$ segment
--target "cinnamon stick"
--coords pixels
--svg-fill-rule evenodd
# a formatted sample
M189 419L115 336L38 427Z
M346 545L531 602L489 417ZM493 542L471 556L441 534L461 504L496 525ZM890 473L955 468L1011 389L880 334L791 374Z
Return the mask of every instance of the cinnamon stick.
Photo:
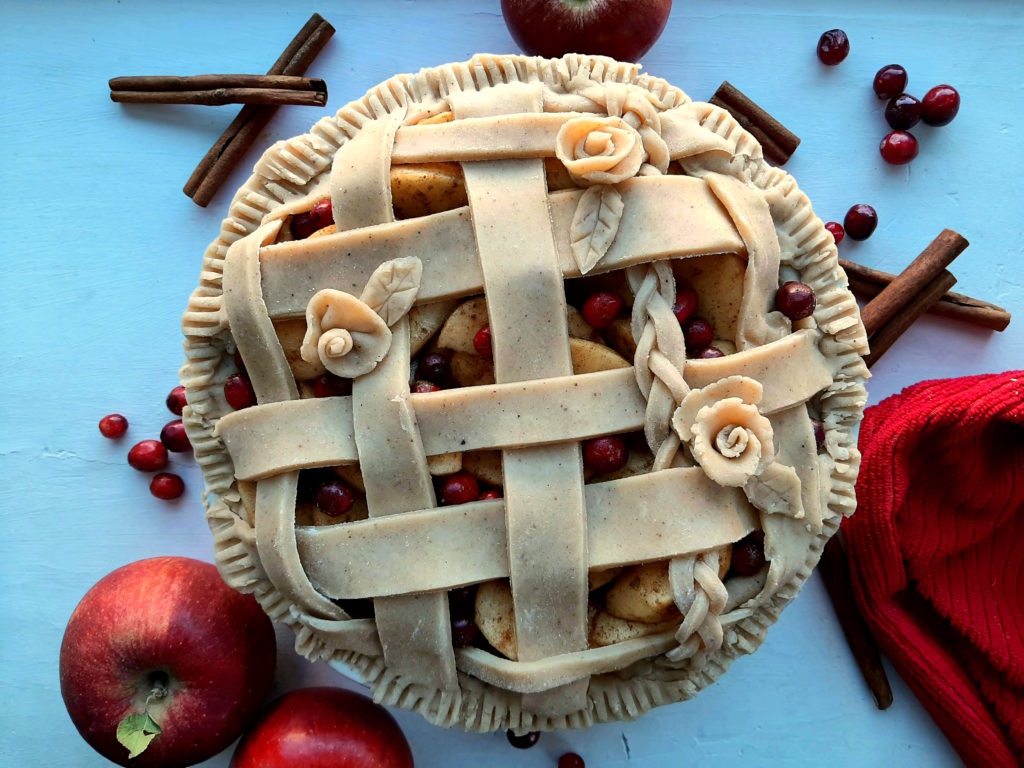
M865 361L869 369L915 321L944 297L957 280L946 268L969 244L959 233L946 229L897 277L852 270L851 286L857 277L866 283L869 278L892 278L862 310L862 317L869 336L870 352ZM830 598L852 654L879 709L885 709L892 704L893 696L875 639L859 611L853 594L847 557L839 531L823 548L819 567Z
M1009 324L1012 318L1007 310L997 305L959 293L947 292L928 310L928 314L960 320L984 328L995 331L1003 331ZM879 294L896 276L886 272L866 267L840 257L839 261L848 277L850 289L857 297L870 300Z
M762 146L764 157L775 165L784 165L790 158L800 143L800 139L766 111L727 81L723 81L713 96L709 99L709 103L727 110Z
M864 307L861 314L869 339L884 325L900 312L927 286L932 286L938 277L969 244L963 236L952 230L944 229L910 265Z
M276 111L276 106L246 105L210 149L193 172L183 191L199 205L205 207L241 158L267 124ZM267 73L271 75L302 75L333 34L335 29L318 14L313 14Z
M869 336L870 353L864 360L869 369L878 361L899 337L922 315L932 306L956 283L956 278L947 270L943 270L938 276L917 293L887 322L874 333ZM877 296L865 308L878 300Z
M219 88L210 90L182 91L111 91L111 100L120 103L186 104L213 106L230 104L320 106L325 106L327 99L326 91L252 88Z
M822 576L837 617L853 656L879 710L886 710L893 702L892 690L882 663L880 650L867 624L857 608L850 579L848 559L842 539L842 532L837 532L826 544L822 554L818 569Z
M108 84L111 91L176 91L209 90L221 88L253 88L299 90L316 90L325 88L323 79L289 75L231 74L205 74L185 76L121 76L110 79Z
M221 105L230 103L323 106L327 101L327 90L324 80L301 77L257 75L199 75L195 76L137 76L112 78L109 82L111 101L122 103L190 104Z

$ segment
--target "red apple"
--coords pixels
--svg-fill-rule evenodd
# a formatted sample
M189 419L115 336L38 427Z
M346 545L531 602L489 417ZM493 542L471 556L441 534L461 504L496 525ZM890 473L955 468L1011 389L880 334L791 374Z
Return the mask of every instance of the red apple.
M119 765L140 767L187 766L203 761L230 746L255 715L273 683L276 658L276 643L272 623L254 599L227 587L214 565L182 557L162 557L138 561L113 571L91 588L73 611L63 638L59 662L61 693L72 720L84 739L103 756ZM125 741L145 750L129 760L129 749L119 741L119 728Z
M270 703L240 742L231 761L231 768L391 768L413 768L414 762L408 743L394 718L383 708L365 696L345 689L324 687L300 689L290 692Z
M515 42L528 54L549 57L559 57L568 53L599 54L630 62L636 61L648 51L664 30L672 5L671 0L502 0L501 5L506 24Z

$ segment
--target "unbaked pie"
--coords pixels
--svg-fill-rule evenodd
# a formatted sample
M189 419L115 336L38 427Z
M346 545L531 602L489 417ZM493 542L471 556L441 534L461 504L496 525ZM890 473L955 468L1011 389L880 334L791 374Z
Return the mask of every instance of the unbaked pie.
M831 238L790 176L764 163L760 147L728 114L622 62L576 55L555 59L480 55L469 61L391 78L303 135L269 148L234 199L185 314L187 428L203 471L217 564L230 585L255 595L271 617L294 628L298 653L329 662L372 687L377 700L419 712L435 723L474 729L543 730L634 717L653 706L688 698L717 678L737 656L752 652L810 572L842 516L852 513L859 456L852 432L865 404L865 333ZM776 308L776 291L791 280L814 291L814 314L794 320ZM224 398L229 387L251 387L255 405L234 410Z

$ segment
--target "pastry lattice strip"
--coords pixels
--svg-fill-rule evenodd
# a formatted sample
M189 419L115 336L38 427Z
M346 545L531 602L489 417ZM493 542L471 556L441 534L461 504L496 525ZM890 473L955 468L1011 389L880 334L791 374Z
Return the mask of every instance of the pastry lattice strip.
M363 184L358 179L351 188L363 191L358 197L360 202L353 208L345 204L345 200L340 201L337 192L339 184L335 182L335 217L340 223L340 227L354 227L357 233L364 225L371 224L375 225L375 237L366 239L376 241L376 251L372 248L368 249L369 263L375 268L383 259L377 258L386 253L391 259L396 255L395 250L388 247L388 236L406 234L414 228L401 223L388 224L387 220L391 218L390 201L386 192L388 188L386 171L390 161L387 155L394 136L393 124L381 123L381 130L375 130L376 126L368 126L346 147L336 156L332 179L336 180L347 176L349 171L357 171L355 163L345 164L345 159L352 159L348 156L365 155L367 147L372 151L378 147L382 147L382 154L373 154L377 161L376 166L371 163L371 169L375 168L378 172ZM318 244L305 243L300 245L286 244L266 248L263 255L264 270L262 288L271 307L267 314L272 317L276 311L281 316L286 316L295 309L288 302L302 302L302 289L286 297L276 293L274 274L275 265L287 266L292 270L303 270L310 266L325 263L324 255L333 251ZM502 280L507 280L510 275L503 270L506 265L498 256L487 261L485 254L486 249L481 243L482 226L480 221L467 218L464 211L456 211L450 215L440 214L436 217L424 217L438 224L437 228L443 230L446 225L461 230L457 233L464 242L466 233L460 229L468 223L471 228L470 234L475 236L478 251L475 255L481 260L483 268L480 278L481 285L477 285L475 270L456 270L447 274L469 275L474 284L463 292L478 292L481 287L491 296L503 296L505 293L495 293L496 288L502 291L510 290L508 285L501 285ZM730 211L732 221L725 220L728 224L728 247L723 247L720 236L709 248L707 233L693 239L701 241L701 246L683 245L677 249L678 243L661 244L662 251L653 253L633 252L616 256L613 252L609 252L606 267L610 269L655 259L673 257L701 252L698 248L703 247L705 251L716 252L740 250L730 238L736 238L734 224L737 220L736 212ZM698 198L702 196L710 201L712 209L719 203L709 198L708 189L700 187L704 182L694 183L693 179L676 178L678 179L662 178L655 181L638 179L627 182L622 185L629 192L628 185L634 185L636 192L635 199L640 200L645 193L649 200L672 199L674 204L678 205L679 199L670 194L663 194L670 191L667 186L677 187L684 192L685 196ZM565 201L561 207L567 210L575 208L575 197L579 193L569 192L548 197L543 190L543 168L539 161L519 160L506 161L487 161L504 165L506 169L513 166L522 171L522 178L541 193L537 198L535 211L543 211L546 219L549 206L553 214L559 207L559 200ZM562 487L572 484L573 470L575 470L575 477L582 490L582 478L579 470L578 449L574 443L559 442L552 446L543 448L540 455L550 458L550 451L565 452L567 446L571 454L575 450L575 457L566 454L561 460L564 471L558 483L551 482L552 487ZM561 264L565 261L554 242L561 242L565 238L559 238L556 231L552 249L552 257L548 261L551 277L550 285L558 287L559 295L552 300L552 296L544 296L537 304L546 307L557 306L559 301L564 303L564 295L561 289L561 281L564 275L573 273L570 265L567 269ZM350 258L344 261L345 275L341 279L341 284L334 286L357 293L360 286L359 269L360 262L358 256L354 259ZM506 189L499 189L496 182L487 180L487 164L474 163L471 170L467 168L467 185L471 187L475 185L472 177L485 180L483 196L488 194L505 193ZM420 294L423 301L456 294L449 280L447 285L437 288L436 295L428 282ZM588 562L581 546L575 558L576 564L573 569L577 577L569 581L582 582L578 575L582 573L584 585ZM330 245L336 254L338 247L345 248L345 237L352 232L318 239L325 246ZM549 466L551 462L539 461L532 457L522 472L523 477L528 479L537 467ZM511 448L511 453L506 455L506 476L515 478L515 471L509 471L509 458L517 459L523 451L530 452L538 449ZM313 276L316 289L331 285L333 275L326 278L322 275ZM557 633L540 630L535 635L542 644L546 638ZM497 271L488 285L486 264L490 263ZM307 581L304 576L292 579L303 588L299 591L305 592ZM708 216L695 216L693 220L700 221L706 220L715 222L715 217L709 214ZM522 356L518 351L511 359L512 365L517 365ZM562 328L562 333L555 333L567 346L568 337ZM581 603L585 614L585 586L580 590L582 597ZM678 220L678 217L666 216L664 211L661 216L656 217L665 220ZM490 223L500 228L504 222L497 218ZM399 247L398 254L401 255L401 243L396 239L390 245ZM500 354L502 343L496 339L496 355ZM523 530L532 530L535 526L531 519ZM582 526L582 514L576 514L577 526ZM443 645L439 638L435 638L434 650ZM641 219L652 213L649 209L635 218ZM533 576L532 569L524 569L527 579ZM564 320L564 314L554 313L551 316ZM274 521L275 530L281 528L281 521ZM542 350L551 349L551 344L541 345ZM422 669L424 665L418 663L412 666L417 669ZM563 214L560 219L556 214L556 229L558 221L566 219ZM529 648L529 642L521 643L521 648ZM554 526L555 530L564 530L566 526ZM564 434L558 437L561 442L568 438ZM383 226L377 226L379 218L384 220ZM297 601L308 606L308 599ZM424 222L417 220L421 232ZM409 410L410 419L415 412L414 408ZM540 654L550 654L551 650L547 649ZM520 321L525 318L503 318ZM375 198L372 190L380 190ZM303 261L303 255L313 257ZM570 371L555 371L564 375ZM513 588L518 583L513 576ZM351 268L356 265L354 278ZM456 248L456 253L461 256L465 256ZM264 518L268 516L258 514L257 518ZM442 275L444 270L437 270L437 274ZM351 148L352 152L345 152L345 148ZM328 243L333 238L339 242ZM278 252L276 254L281 260L275 258L275 248ZM275 558L270 556L271 566ZM744 217L740 216L741 228ZM385 248L380 248L383 239ZM260 304L265 298L261 294ZM374 176L384 176L380 180ZM529 326L528 321L521 326ZM532 371L527 377L532 379ZM290 535L294 539L294 529ZM512 479L513 489L516 481ZM263 528L267 528L268 524L264 523ZM521 632L524 637L529 633ZM659 184L667 188L660 189ZM759 296L760 292L755 292L755 296ZM371 504L371 516L374 508ZM261 557L264 550L261 546ZM685 234L693 235L692 231ZM283 497L288 494L278 494ZM511 274L514 278L514 269ZM345 173L339 172L341 168ZM501 336L500 330L497 335ZM514 499L511 503L515 505Z
M481 385L432 393L412 393L408 399L416 418L427 455L587 439L601 435L637 431L644 426L644 400L637 387L632 367L607 371L512 384ZM255 480L292 470L356 463L359 456L352 427L352 400L348 396L266 403L224 415L216 428L232 458L239 480ZM686 361L685 378L690 387L698 388L729 376L742 375L765 383L761 412L772 413L803 403L831 381L829 368L817 350L813 331L798 331L770 344L722 358ZM297 445L293 430L296 423L306 424L301 445ZM595 412L595 397L600 397L603 407ZM786 375L795 369L800 376Z

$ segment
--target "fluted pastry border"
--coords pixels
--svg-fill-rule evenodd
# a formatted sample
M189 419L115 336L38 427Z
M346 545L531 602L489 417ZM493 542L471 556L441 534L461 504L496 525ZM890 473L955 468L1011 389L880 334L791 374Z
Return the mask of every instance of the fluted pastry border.
M563 717L541 717L522 710L519 696L494 689L475 679L460 674L461 691L451 693L404 681L385 668L381 658L334 647L328 634L318 630L316 620L302 616L273 588L256 555L255 538L242 506L230 457L214 430L216 420L228 410L221 387L233 351L221 300L224 257L230 244L256 229L266 214L303 196L330 173L332 155L367 122L409 105L411 116L427 117L452 90L480 90L505 81L543 82L560 89L580 74L599 82L627 82L647 89L670 108L691 102L684 92L664 81L639 72L639 66L575 54L552 60L518 56L479 55L468 61L393 77L315 125L308 134L274 144L258 161L253 175L234 196L219 236L205 251L199 285L190 298L183 320L186 359L180 373L190 402L183 417L207 486L203 496L214 541L215 560L226 581L238 590L254 594L270 617L295 629L297 651L312 659L323 658L372 687L375 700L416 711L438 725L478 730L548 730L637 717L651 707L688 698L717 679L738 656L752 652L809 575L842 517L855 509L854 485L860 460L854 429L866 403L866 334L831 237L790 175L764 162L760 145L725 110L700 103L702 125L727 141L733 151L731 159L712 155L699 158L705 169L729 174L760 189L768 202L783 250L783 266L817 292L814 320L824 333L821 350L835 364L836 378L818 400L833 466L825 521L797 574L752 614L728 627L722 648L697 667L667 668L648 658L614 674L593 677L587 708Z

